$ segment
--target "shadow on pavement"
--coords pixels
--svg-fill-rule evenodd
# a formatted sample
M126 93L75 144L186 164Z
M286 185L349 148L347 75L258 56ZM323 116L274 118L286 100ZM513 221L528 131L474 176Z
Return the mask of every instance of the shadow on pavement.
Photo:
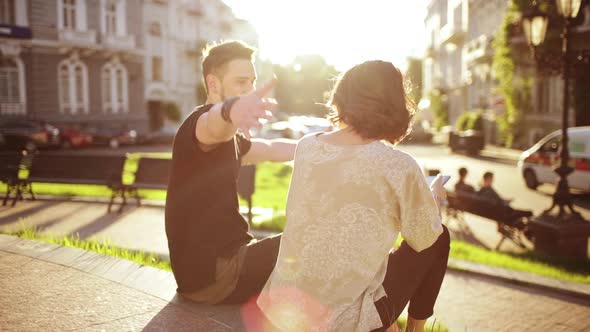
M42 202L37 202L38 204L23 209L19 209L18 202L15 207L5 206L0 209L0 225L10 224L11 223L16 222L20 219L40 212L50 207L56 202L44 201ZM16 211L14 213L10 213L10 210Z
M77 229L72 230L70 234L78 234L79 238L82 240L86 239L110 226L132 212L136 210L136 207L128 206L122 213L118 213L114 212L111 213L105 212L105 214L97 218L85 225Z

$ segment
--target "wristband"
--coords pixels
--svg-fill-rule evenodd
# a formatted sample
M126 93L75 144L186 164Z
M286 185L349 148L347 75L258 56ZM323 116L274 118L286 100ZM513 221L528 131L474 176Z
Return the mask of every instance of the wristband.
M221 109L221 113L220 113L223 120L232 125L232 121L230 115L231 109L233 105L239 98L239 97L235 96L237 97L232 97L225 100L222 105Z

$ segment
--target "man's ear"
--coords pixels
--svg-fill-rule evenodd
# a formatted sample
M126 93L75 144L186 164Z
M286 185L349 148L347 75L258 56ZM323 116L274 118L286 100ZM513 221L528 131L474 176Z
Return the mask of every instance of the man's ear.
M207 74L206 79L207 91L211 94L218 94L220 89L220 82L219 80L216 76L212 74Z

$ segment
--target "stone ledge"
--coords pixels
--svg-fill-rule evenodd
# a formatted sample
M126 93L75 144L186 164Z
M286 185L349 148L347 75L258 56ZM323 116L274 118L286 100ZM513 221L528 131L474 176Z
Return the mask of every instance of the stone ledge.
M244 331L239 306L214 306L194 303L186 300L176 294L176 283L172 273L155 268L141 265L137 263L114 257L110 257L76 248L65 247L53 244L39 242L6 235L0 234L0 251L11 253L59 265L70 268L117 283L167 302L171 305L177 306L182 310L199 315L236 331Z

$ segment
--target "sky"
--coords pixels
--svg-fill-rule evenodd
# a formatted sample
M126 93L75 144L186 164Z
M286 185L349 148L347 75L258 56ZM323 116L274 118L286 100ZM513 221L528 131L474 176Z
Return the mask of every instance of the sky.
M331 64L340 70L344 70L358 63L373 59L380 59L392 62L405 69L406 57L410 55L422 55L426 42L426 35L424 21L427 0L249 0L222 0L233 9L235 16L248 20L259 33L259 48L261 57L282 64L291 63L295 55L303 54L320 54Z

